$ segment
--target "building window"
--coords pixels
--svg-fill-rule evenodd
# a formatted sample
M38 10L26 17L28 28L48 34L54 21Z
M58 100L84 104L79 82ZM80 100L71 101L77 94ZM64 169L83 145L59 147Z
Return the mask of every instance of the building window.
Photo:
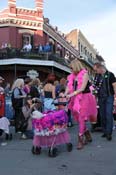
M80 40L78 43L78 48L80 54Z
M32 36L29 34L23 34L22 46L23 45L24 46L26 42L30 42L28 43L32 44Z
M81 44L81 52L83 52L83 46Z

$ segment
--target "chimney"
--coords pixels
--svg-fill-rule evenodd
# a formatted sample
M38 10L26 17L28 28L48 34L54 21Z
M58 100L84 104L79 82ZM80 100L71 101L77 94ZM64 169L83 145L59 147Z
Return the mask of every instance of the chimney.
M38 13L39 17L43 18L43 0L35 0L35 3L36 9Z
M43 12L43 0L35 0L36 10L42 10Z
M10 12L12 14L16 14L16 0L8 0L9 13Z

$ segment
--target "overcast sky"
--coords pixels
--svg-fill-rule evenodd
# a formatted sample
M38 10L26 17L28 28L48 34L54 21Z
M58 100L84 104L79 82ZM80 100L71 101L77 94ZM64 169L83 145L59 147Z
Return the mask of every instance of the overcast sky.
M112 71L116 74L116 53L115 55L116 45L115 43L116 39L116 0L63 0L44 0L44 17L48 17L50 19L50 23L54 26L58 26L59 30L65 33L66 33L76 28L81 30L84 35L90 43L94 45L95 48L104 59L105 59L107 68ZM35 7L34 0L17 0L17 6L21 6L29 8L33 8ZM7 5L7 0L1 1L3 0L0 0L0 8L5 7L6 3Z

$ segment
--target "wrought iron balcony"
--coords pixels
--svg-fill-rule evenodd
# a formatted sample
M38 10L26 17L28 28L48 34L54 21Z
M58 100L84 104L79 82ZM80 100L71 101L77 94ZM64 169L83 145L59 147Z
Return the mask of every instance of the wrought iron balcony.
M32 52L27 52L20 49L12 48L6 48L4 49L0 49L0 61L1 59L5 59L18 58L22 59L26 58L24 59L35 60L39 60L43 61L47 60L50 61L54 61L58 63L67 67L69 67L69 63L66 59L59 56L58 54L50 52L39 52L39 53L35 50L30 51Z
M82 60L86 62L89 66L93 66L94 63L92 59L88 57L84 54L81 53L80 58Z

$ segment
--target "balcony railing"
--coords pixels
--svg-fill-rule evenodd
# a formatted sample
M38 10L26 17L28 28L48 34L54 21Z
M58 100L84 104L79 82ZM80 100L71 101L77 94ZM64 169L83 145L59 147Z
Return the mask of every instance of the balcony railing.
M93 66L94 63L92 59L88 57L84 54L81 53L80 58L81 59L87 63L91 66Z
M49 52L39 52L39 53L35 50L30 51L32 52L27 52L20 49L12 48L6 48L4 49L0 49L0 60L3 59L18 58L24 59L22 58L37 60L43 60L43 61L45 60L54 61L58 63L67 67L69 67L69 63L65 58L59 57L61 56L55 53Z

